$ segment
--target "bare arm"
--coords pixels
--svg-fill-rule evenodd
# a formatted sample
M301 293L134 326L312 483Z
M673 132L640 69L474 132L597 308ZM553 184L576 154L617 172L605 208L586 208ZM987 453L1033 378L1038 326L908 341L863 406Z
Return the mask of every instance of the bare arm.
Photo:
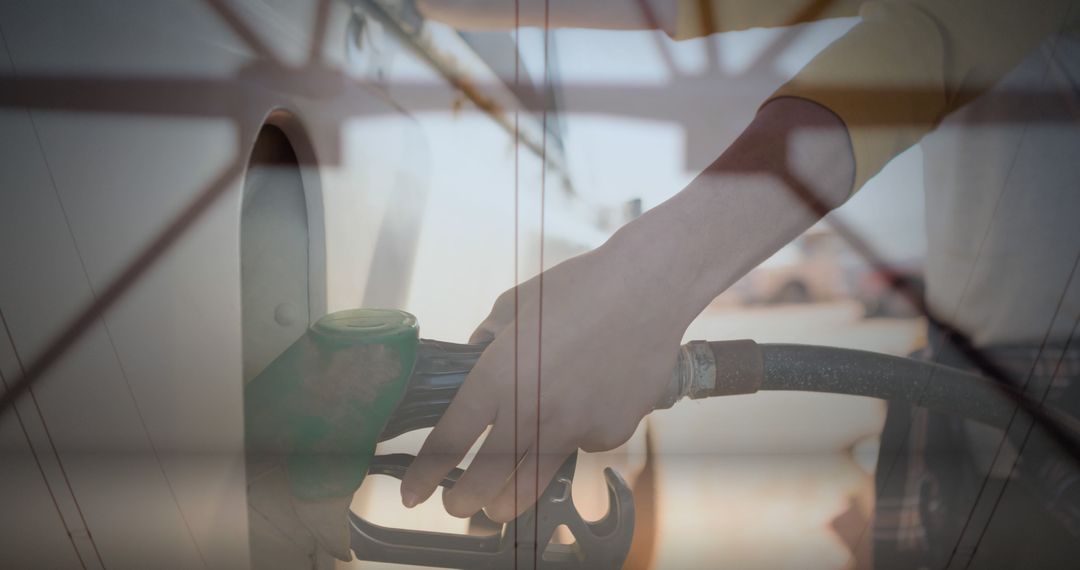
M562 263L501 297L472 339L492 342L425 444L402 483L403 502L409 507L429 497L448 470L456 465L488 425L493 426L478 455L454 488L443 495L448 513L467 517L483 507L495 520L508 520L534 503L566 456L579 448L590 451L614 448L630 437L643 416L651 410L668 381L681 338L687 326L714 297L751 268L815 222L821 215L784 181L798 177L826 209L840 205L850 192L855 167L845 128L836 116L819 105L791 97L767 103L740 138L682 192L620 230L600 248Z
M812 102L794 98L779 98L765 105L741 136L682 192L619 231L612 242L643 240L637 244L620 246L636 250L662 246L678 248L665 253L686 263L669 269L686 278L689 295L696 301L683 318L688 324L708 303L740 277L821 218L820 208L831 209L843 203L850 193L854 170L852 152L844 124L830 111ZM677 245L668 243L661 236L665 233L679 235ZM804 188L791 187L790 180L802 181Z

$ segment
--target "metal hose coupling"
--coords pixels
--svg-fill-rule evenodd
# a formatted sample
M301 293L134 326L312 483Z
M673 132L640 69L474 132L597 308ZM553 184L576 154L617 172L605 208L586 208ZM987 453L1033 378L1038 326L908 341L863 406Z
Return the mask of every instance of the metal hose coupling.
M764 366L761 348L752 340L713 341L692 341L680 347L676 366L668 389L654 409L668 409L683 398L700 399L711 397L755 393L761 388L764 372Z

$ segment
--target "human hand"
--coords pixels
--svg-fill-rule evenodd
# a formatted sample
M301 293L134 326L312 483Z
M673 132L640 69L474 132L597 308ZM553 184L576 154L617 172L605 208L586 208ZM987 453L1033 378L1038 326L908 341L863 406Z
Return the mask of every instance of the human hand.
M486 427L492 426L477 455L456 485L444 493L444 505L450 514L466 518L482 508L496 521L509 521L532 505L568 455L579 449L597 451L618 447L632 435L642 417L651 411L670 380L681 338L691 316L666 309L665 301L674 290L663 291L665 284L637 265L638 258L617 241L566 262L503 294L473 335L472 342L491 342L409 469L402 483L403 502L410 507L428 498L446 473L459 463Z
M534 503L565 457L577 449L596 451L616 447L630 437L641 418L653 408L669 380L685 328L717 294L819 219L823 212L806 205L808 191L824 209L839 206L849 194L855 164L847 132L837 115L814 103L789 97L768 102L731 147L680 193L628 224L599 249L560 264L501 296L472 339L491 342L402 480L402 501L409 507L429 498L444 475L459 462L488 425L493 426L472 464L454 487L443 495L449 513L464 517L484 508L494 520L508 521ZM804 181L806 188L796 192L785 180L792 175Z

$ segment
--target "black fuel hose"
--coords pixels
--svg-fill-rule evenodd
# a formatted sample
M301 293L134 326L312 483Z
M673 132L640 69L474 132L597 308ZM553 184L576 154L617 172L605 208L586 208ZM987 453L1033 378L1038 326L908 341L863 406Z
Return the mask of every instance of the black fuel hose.
M928 362L860 350L822 346L787 344L760 344L747 340L713 342L695 341L683 346L668 390L655 409L669 408L683 398L695 399L753 393L761 390L833 393L905 402L937 411L969 418L999 428L1005 428L1014 414L1016 395L1008 393L989 379L972 373ZM412 430L435 426L486 346L421 340L413 373L405 395L380 437L383 441Z
M695 341L681 347L677 366L667 398L657 407L666 408L685 397L697 399L719 396L754 393L760 390L817 392L869 397L891 401L901 401L940 412L960 416L1000 428L1006 428L1014 413L1016 396L1002 389L990 379L965 371L925 361L847 348L790 344L760 344L747 340L713 342Z
M763 367L761 390L820 392L870 397L884 400L905 402L937 411L960 416L1000 428L1006 427L1016 408L1013 398L987 378L960 370L928 362L859 350L830 347L788 344L760 344Z

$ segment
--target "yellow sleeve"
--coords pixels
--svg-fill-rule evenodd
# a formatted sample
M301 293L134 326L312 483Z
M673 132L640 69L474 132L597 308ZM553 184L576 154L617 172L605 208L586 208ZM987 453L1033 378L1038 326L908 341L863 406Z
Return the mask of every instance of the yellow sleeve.
M859 11L862 21L812 60L803 70L768 99L789 96L815 101L837 114L847 127L853 147L856 169L853 192L880 171L892 158L914 144L941 121L944 116L981 94L1029 54L1041 41L1066 27L1078 14L1070 14L1070 0L1044 0L1036 4L1014 0L911 0L866 2Z
M670 36L678 40L706 36L714 33L741 30L758 27L781 27L830 18L855 16L863 0L677 0L675 27Z

